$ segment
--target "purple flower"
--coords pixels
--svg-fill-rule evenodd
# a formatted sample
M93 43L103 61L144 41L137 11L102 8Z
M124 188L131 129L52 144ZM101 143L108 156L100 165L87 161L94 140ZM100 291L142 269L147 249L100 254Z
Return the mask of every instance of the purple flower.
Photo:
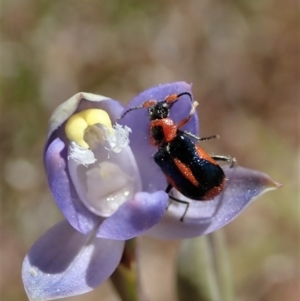
M76 295L90 291L110 276L120 262L124 247L124 241L143 234L164 239L177 239L194 237L209 233L222 227L233 219L258 196L269 189L273 189L280 186L265 174L240 167L224 169L228 180L224 191L212 201L202 202L189 200L190 206L183 222L179 221L185 209L185 204L172 202L168 208L168 195L165 191L167 184L166 178L152 158L157 149L149 143L149 117L146 109L134 110L118 121L124 109L117 101L105 97L86 93L79 93L58 107L51 117L49 133L44 152L44 161L50 189L57 204L66 219L53 227L37 241L24 259L22 276L25 288L30 300L48 300ZM138 95L127 105L125 109L131 108L151 99L163 100L166 96L174 93L191 92L191 86L183 81L152 87ZM184 95L172 106L171 117L175 122L179 122L187 116L191 109L191 102L188 96ZM197 113L182 129L198 135L198 124ZM173 191L178 199L187 199L178 192Z

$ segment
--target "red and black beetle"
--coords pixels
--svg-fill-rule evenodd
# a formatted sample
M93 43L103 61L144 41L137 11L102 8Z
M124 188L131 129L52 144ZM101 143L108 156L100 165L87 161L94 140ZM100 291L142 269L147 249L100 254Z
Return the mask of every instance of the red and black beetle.
M195 141L207 140L219 137L216 135L203 138L198 137L188 132L179 129L190 120L198 103L192 99L192 95L188 92L184 92L179 94L174 94L168 95L163 101L149 100L139 106L131 108L123 113L121 119L128 113L133 110L144 108L148 108L148 112L150 120L150 140L152 145L158 147L158 151L154 155L154 160L166 177L168 184L165 192L169 193L173 187L188 198L197 201L204 201L211 200L221 192L225 185L225 175L223 169L217 164L216 160L226 161L231 163L231 167L235 164L235 159L230 157L215 155L211 156L204 151ZM192 109L187 117L176 125L173 120L169 118L170 111L173 105L182 95L188 95L192 102ZM183 201L170 196L171 200L186 204L186 209L181 219L182 222L189 206L189 202Z

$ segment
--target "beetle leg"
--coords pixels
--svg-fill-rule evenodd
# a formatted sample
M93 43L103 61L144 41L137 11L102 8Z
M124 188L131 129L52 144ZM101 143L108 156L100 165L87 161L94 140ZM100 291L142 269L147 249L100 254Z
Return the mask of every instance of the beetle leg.
M189 202L178 199L170 195L169 196L170 199L179 203L185 204L186 206L184 213L180 219L181 222L183 222L183 220L187 212L190 205L190 203ZM173 187L171 184L168 184L168 185L165 191L169 194L169 193ZM167 211L171 203L170 201L168 205L166 208Z
M230 163L230 168L233 168L236 163L237 162L235 158L229 156L215 155L211 155L211 157L215 160L221 161L225 161Z
M196 101L195 100L192 104L192 107L190 112L189 115L180 122L179 123L177 126L179 128L180 128L186 124L192 117L195 112L196 107L198 106L198 102Z
M187 131L183 131L183 135L184 133L185 135L190 137L198 141L201 141L214 139L218 139L221 137L218 135L214 135L206 137L201 138Z

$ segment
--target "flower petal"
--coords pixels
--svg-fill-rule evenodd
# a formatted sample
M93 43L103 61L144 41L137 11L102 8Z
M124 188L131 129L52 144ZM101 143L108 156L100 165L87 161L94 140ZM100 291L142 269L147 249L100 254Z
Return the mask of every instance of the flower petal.
M67 160L68 152L63 141L58 138L56 138L49 146L45 154L45 163L49 186L53 196L58 206L71 225L77 230L83 233L87 233L96 227L101 219L88 210L80 200L71 180L67 166Z
M121 124L129 126L132 130L132 134L130 136L130 145L134 154L141 173L143 184L143 191L152 192L159 190L165 190L167 186L166 180L159 167L155 163L153 159L153 154L157 152L157 148L150 145L149 134L149 119L147 109L140 109L131 112L118 121ZM191 85L184 82L174 82L153 87L141 93L132 99L132 100L125 108L125 110L141 105L144 102L148 100L155 99L161 101L167 96L171 94L178 94L184 92L191 92ZM171 110L170 118L178 123L189 115L192 103L190 99L187 95L183 95L174 105ZM191 119L182 129L197 135L198 133L198 118L196 113Z
M119 263L123 252L124 242L120 241L96 238L94 233L90 235L84 235L76 231L69 225L67 221L62 221L51 229L36 242L25 258L23 264L22 277L27 294L30 300L49 300L82 294L92 290L111 275Z
M56 108L52 114L49 123L49 127L48 136L47 140L45 144L45 153L48 147L51 143L51 142L57 138L59 138L67 144L70 143L66 136L63 125L71 115L77 112L84 110L96 108L101 109L107 112L111 119L112 123L114 123L123 110L122 105L118 102L112 99L99 95L81 92L76 94Z
M190 238L210 233L222 227L238 216L250 203L260 195L269 190L275 189L282 186L275 182L266 174L241 167L231 168L225 167L224 170L228 179L226 187L220 195L211 201L191 201L190 206L183 222L179 222L185 210L185 205L173 201L169 207L167 212L159 224L149 230L146 234L153 237L165 239L175 239ZM176 195L177 198L188 201L188 199L181 196Z
M48 137L52 135L52 133L62 125L73 113L81 111L86 109L93 108L99 108L107 111L109 115L117 117L122 112L123 108L118 102L107 97L90 93L81 92L76 94L56 108L52 114L50 119ZM113 122L116 120L114 118Z
M133 198L134 194L141 190L141 183L138 166L136 164L135 159L129 146L123 148L121 152L117 154L112 154L108 159L108 152L105 146L99 146L94 152L98 162L87 167L81 165L73 159L69 158L68 163L69 171L72 181L81 200L89 210L97 215L104 216L110 216L117 210L120 205L129 199Z
M123 108L118 102L103 96L83 92L75 95L58 107L53 113L50 120L48 139L46 145L44 154L46 171L50 188L56 202L62 212L73 227L83 233L87 233L93 229L99 222L99 217L96 216L85 207L79 197L72 183L69 172L67 163L68 159L68 152L67 147L69 142L65 135L63 124L73 113L92 108L98 108L107 111L113 123L123 110Z
M122 240L127 240L142 234L159 222L163 215L168 201L168 195L164 192L160 191L152 194L142 192L135 194L134 199L123 204L118 210L118 211L104 221L101 225L97 233L98 237Z

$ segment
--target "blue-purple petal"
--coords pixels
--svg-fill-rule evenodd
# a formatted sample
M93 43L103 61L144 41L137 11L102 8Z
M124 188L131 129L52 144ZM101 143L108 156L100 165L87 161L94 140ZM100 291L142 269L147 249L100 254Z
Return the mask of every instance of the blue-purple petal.
M119 115L123 110L122 105L118 102L114 100L104 96L83 92L79 92L64 102L59 106L55 109L51 116L49 124L48 140L56 130L59 130L62 124L73 114L80 111L92 108L97 108L101 109L106 110L111 117L114 122ZM56 133L53 139L55 139L60 133ZM52 141L48 141L49 143Z
M49 186L53 196L58 206L64 215L65 217L74 228L82 233L87 233L93 230L99 223L101 219L86 208L78 196L69 175L67 164L68 151L63 141L58 138L56 138L48 147L45 153L45 163Z
M163 190L152 194L141 192L136 194L133 200L128 201L121 206L118 211L104 221L101 225L97 233L98 237L122 240L127 240L142 234L158 223L164 214L168 199L168 195Z
M44 159L45 167L51 192L58 206L66 218L74 228L83 233L87 233L96 227L101 219L90 211L85 207L77 194L70 177L67 163L68 157L68 141L64 132L64 123L73 113L92 108L102 109L108 112L112 121L115 122L117 117L122 113L123 107L119 102L103 96L82 92L75 95L58 107L51 116L48 137L45 148Z
M157 148L150 145L149 134L149 126L150 122L148 116L147 109L139 109L129 113L123 118L118 121L118 123L129 126L132 130L130 137L130 145L132 149L139 167L143 183L143 191L152 192L159 190L165 190L167 185L166 180L159 167L155 163L152 156L157 152ZM175 82L166 84L159 85L146 90L133 98L125 108L125 110L139 105L148 100L155 99L161 102L167 96L171 94L178 94L184 92L191 92L191 85L184 82ZM178 123L189 115L192 102L188 95L184 95L175 103L171 110L170 118ZM197 114L194 114L191 119L182 129L198 135L199 126Z
M72 228L67 221L62 221L51 229L36 242L25 258L23 264L22 276L25 289L30 300L50 300L82 294L92 290L109 277L113 272L119 263L123 252L124 242L120 241L96 238L94 233L87 235L83 235Z
M221 194L212 201L191 201L190 206L183 222L180 221L186 207L184 204L180 204L173 201L161 222L148 231L146 234L153 237L164 239L176 239L191 238L210 233L224 226L235 218L255 199L264 192L280 187L280 184L276 183L266 174L241 167L237 167L232 169L225 167L224 170L228 180L225 188ZM185 198L181 195L180 200Z
M123 112L124 108L118 101L109 98L98 101L89 101L88 99L84 98L83 98L79 104L77 110L76 109L77 112L89 109L97 108L106 111L109 115L111 119L112 123L115 123L117 118L119 117L122 112Z

